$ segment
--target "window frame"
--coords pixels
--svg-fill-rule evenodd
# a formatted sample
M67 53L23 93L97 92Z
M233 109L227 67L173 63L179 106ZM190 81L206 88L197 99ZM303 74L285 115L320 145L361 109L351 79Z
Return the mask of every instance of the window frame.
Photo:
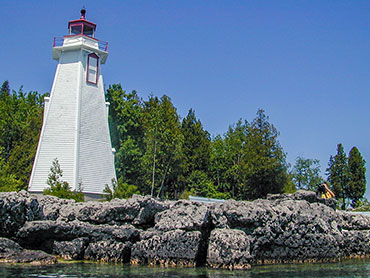
M98 55L94 53L90 53L87 58L87 66L86 77L86 81L87 83L96 85L98 84L99 68L99 57ZM90 61L90 60L90 56L91 57L95 58L97 62L96 69L95 78L95 82L89 80Z

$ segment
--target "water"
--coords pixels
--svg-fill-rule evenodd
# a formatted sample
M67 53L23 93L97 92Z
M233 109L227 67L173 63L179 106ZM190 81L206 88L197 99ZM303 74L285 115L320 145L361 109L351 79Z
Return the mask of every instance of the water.
M233 271L223 270L215 270L207 268L169 268L138 266L134 266L118 264L78 263L60 264L52 266L7 265L0 264L0 277L7 277L11 278L20 277L67 278L98 278L102 277L106 278L121 277L134 278L138 277L173 278L183 277L192 278L209 278L232 277L255 278L253 277L276 278L285 277L289 278L302 277L323 277L327 278L338 277L370 277L370 260L349 260L338 263L297 264L285 265L256 266L249 270L237 270Z

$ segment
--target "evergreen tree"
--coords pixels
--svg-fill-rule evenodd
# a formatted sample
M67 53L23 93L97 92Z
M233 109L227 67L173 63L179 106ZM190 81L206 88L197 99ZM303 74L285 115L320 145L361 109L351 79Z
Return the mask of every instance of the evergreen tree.
M0 97L1 99L5 98L5 97L10 95L10 88L8 80L7 80L5 81L4 81L1 87L0 92Z
M109 116L110 131L112 139L112 144L116 151L115 158L115 163L118 179L125 183L132 184L138 186L142 181L142 173L141 162L144 151L144 145L143 141L144 137L144 132L142 119L143 115L143 107L142 102L135 91L128 93L122 89L121 84L114 84L107 89L106 98L109 103L110 101Z
M294 191L294 187L287 172L287 164L285 159L285 155L277 139L278 133L276 129L269 121L263 110L258 110L257 116L250 125L247 121L239 120L235 125L230 126L228 132L222 137L218 136L212 141L210 170L213 175L217 191L228 192L232 198L244 200L264 197L269 193L279 193L284 190Z
M287 173L287 169L286 156L277 138L279 134L276 128L272 125L262 109L257 110L257 116L248 127L248 139L246 142L246 163L244 163L243 168L246 175L246 186L241 192L240 199L254 199L264 197L269 193L281 193L288 182L289 177Z
M181 126L181 132L184 139L182 147L183 156L183 160L181 174L178 178L178 182L181 187L178 191L184 191L190 183L190 177L193 175L198 175L194 172L201 172L203 176L208 176L209 163L210 157L210 146L211 140L208 132L204 130L202 125L200 121L195 116L194 110L190 109L187 116L183 120Z
M218 134L211 142L211 147L210 160L209 171L211 180L212 180L217 192L223 193L228 195L225 199L233 197L230 192L230 184L228 183L226 174L227 170L231 164L230 161L227 161L227 151L225 142L223 138Z
M62 180L63 172L60 166L59 162L57 158L55 158L52 163L48 177L47 182L49 188L45 189L43 192L44 195L48 195L55 196L59 198L68 199L73 199L78 202L83 202L84 200L84 194L81 192L75 191L71 191L71 189L68 183L68 182Z
M146 188L141 188L141 192L149 193L153 196L172 198L178 197L182 193L177 184L177 177L180 173L183 161L183 154L182 150L183 138L180 128L180 121L176 109L171 102L170 98L165 95L160 99L151 95L149 100L144 102L143 124L144 132L145 153L142 160L145 178L145 182Z
M243 198L241 197L245 192L245 187L247 183L247 178L244 166L249 158L246 152L246 148L247 142L249 138L248 124L245 120L244 124L241 119L234 125L229 127L224 139L225 143L226 151L226 160L228 165L227 169L225 173L227 182L229 184L231 197L238 199Z
M328 180L331 184L332 188L338 199L340 199L342 203L342 209L346 209L346 205L349 190L348 185L349 180L348 165L348 160L345 154L342 144L337 144L337 153L333 158L331 155L329 162L327 171L328 175Z
M313 191L316 191L317 185L321 184L324 180L320 175L320 169L319 160L313 159L305 159L301 157L297 157L292 173L293 177L293 181L298 189L305 189Z
M348 196L352 201L352 207L356 207L359 202L362 198L365 192L366 188L366 174L365 161L362 157L360 151L354 146L349 153L348 162L348 174L349 178L348 185Z

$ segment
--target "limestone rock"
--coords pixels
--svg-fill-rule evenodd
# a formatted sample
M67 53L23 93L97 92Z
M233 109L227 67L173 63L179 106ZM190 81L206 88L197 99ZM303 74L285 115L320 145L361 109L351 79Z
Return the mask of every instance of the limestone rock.
M61 257L66 260L80 260L84 258L84 253L89 240L88 238L76 238L76 239L69 241L54 241L53 244L52 249L52 253Z
M131 243L126 243L109 240L103 240L101 241L93 242L89 244L85 251L84 260L90 260L108 262L121 262L126 263L130 261Z
M44 215L43 220L57 220L60 214L60 210L65 207L70 207L75 205L73 204L76 204L75 200L63 199L58 198L58 197L46 195L41 195L43 196L38 196L36 197L42 209L43 215Z
M175 203L171 208L157 214L155 218L155 225L154 227L156 230L165 231L180 229L188 231L204 231L209 223L209 210L207 206L203 204L182 200Z
M49 246L45 246L45 242L52 240L61 241L70 241L79 238L88 238L90 242L102 240L114 240L120 242L132 241L134 242L138 240L140 236L139 230L130 225L117 226L105 225L94 225L77 221L66 222L50 221L35 221L31 222L27 222L18 232L17 237L23 245L34 249L46 247L48 251Z
M31 197L29 193L25 191L21 191L17 193L15 192L6 192L0 193L0 236L9 237L14 236L17 232L24 224L27 221L39 220L43 218L42 209L39 204L36 198Z
M209 243L207 255L207 264L212 267L217 268L244 269L250 268L250 259L252 258L250 254L250 239L244 232L240 230L224 229L216 229L211 232Z
M200 258L198 257L206 254L201 254L202 250L202 237L200 231L192 231L188 232L181 230L174 230L172 231L164 232L159 235L155 235L148 239L137 242L133 245L131 255L131 263L145 263L167 265L172 265L195 266Z
M337 259L346 257L370 255L370 217L333 209L335 202L331 203L317 197L313 192L301 191L291 194L269 195L267 199L259 199L251 202L229 200L223 203L205 204L182 200L178 201L162 201L146 196L135 196L127 200L114 200L110 202L96 202L78 203L49 196L33 196L26 192L0 193L0 235L15 241L0 240L1 260L51 262L56 258L46 256L44 252L32 251L27 249L41 250L68 259L82 259L124 262L181 265L202 265L207 264L214 267L237 268L248 268L249 264Z
M168 208L170 206L165 202L161 202L148 196L143 196L135 195L129 199L115 199L110 202L95 202L75 203L61 208L58 220L65 221L72 221L76 220L93 224L102 224L121 225L131 223L138 226L149 227L154 225L154 218L157 213Z
M7 263L28 263L40 265L41 264L55 264L57 261L55 257L44 252L40 251L30 250L24 249L15 242L9 239L5 238L0 238L0 262Z

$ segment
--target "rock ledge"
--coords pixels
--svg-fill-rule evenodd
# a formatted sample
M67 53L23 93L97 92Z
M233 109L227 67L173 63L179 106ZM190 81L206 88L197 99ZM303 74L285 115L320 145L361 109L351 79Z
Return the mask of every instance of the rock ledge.
M145 196L136 195L127 200L114 200L110 202L95 202L77 203L48 196L37 197L23 191L18 193L0 193L0 262L49 264L57 262L57 258L68 260L86 260L129 263L193 266L207 265L214 268L247 269L256 264L269 263L331 261L349 257L365 257L370 255L370 218L362 215L357 215L335 210L335 200L317 199L314 192L298 191L293 194L269 195L267 199L261 199L250 202L229 200L223 203L211 204L203 204L183 200L175 201L161 201Z

